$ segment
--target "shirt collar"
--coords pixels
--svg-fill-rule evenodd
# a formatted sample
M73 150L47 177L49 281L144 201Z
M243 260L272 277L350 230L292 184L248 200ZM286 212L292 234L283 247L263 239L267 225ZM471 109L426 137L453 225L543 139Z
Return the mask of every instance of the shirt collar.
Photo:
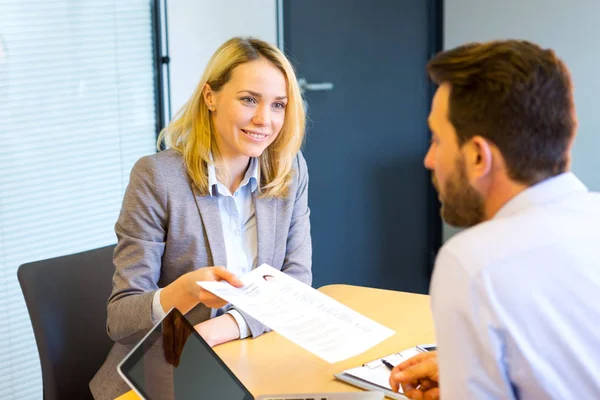
M550 203L568 195L587 192L588 188L571 172L566 172L559 175L549 178L526 189L507 202L496 214L493 218L499 218L509 216L530 208Z
M238 189L250 184L250 188L251 192L255 192L258 186L258 161L256 157L251 157L249 166L240 185ZM218 181L215 168L213 164L209 162L207 167L208 171L208 180L210 191L210 195L212 196L217 193L220 193L219 189L219 185L224 186L221 182ZM210 158L211 162L213 159L211 153Z

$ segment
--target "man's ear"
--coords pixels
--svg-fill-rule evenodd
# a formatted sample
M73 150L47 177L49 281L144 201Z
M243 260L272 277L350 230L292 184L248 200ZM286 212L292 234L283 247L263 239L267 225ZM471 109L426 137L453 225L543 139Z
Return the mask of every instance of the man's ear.
M490 142L481 136L475 136L465 144L464 155L466 159L467 167L470 172L470 176L474 179L478 179L486 176L491 172L493 165L493 154Z

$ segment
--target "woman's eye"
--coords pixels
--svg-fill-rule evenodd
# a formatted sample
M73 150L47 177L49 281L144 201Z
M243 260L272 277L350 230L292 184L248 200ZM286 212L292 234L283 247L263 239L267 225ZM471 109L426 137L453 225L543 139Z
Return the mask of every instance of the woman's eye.
M246 97L242 97L241 99L244 103L251 104L255 104L256 102L256 101L253 97L247 96Z
M285 103L281 102L277 102L273 104L273 107L277 109L285 109L286 105Z

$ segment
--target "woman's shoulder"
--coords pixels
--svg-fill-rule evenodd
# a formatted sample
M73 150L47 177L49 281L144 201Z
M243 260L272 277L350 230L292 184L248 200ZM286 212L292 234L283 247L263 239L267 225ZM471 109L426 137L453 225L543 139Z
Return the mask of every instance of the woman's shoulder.
M296 198L298 192L303 190L307 184L308 180L308 169L306 161L301 151L299 151L294 158L292 165L292 179L290 183L288 195L291 198Z
M164 197L169 193L182 193L190 190L189 179L187 174L183 157L177 151L168 149L154 154L145 156L139 159L132 168L129 183L130 188L144 188L143 191L150 191Z
M185 171L183 158L180 152L173 149L167 149L151 155L144 156L136 162L133 168L134 173L145 175L146 174L154 174L158 172L172 176L176 171Z
M298 151L294 161L294 167L297 171L298 177L301 177L308 174L308 169L306 161L303 155L302 151Z

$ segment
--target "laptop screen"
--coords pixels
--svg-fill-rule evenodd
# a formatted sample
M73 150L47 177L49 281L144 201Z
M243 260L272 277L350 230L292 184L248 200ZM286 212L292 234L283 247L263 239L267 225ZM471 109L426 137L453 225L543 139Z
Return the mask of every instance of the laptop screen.
M156 325L121 363L118 368L122 376L147 400L180 400L215 399L250 400L255 399L232 372L177 309L173 309Z

